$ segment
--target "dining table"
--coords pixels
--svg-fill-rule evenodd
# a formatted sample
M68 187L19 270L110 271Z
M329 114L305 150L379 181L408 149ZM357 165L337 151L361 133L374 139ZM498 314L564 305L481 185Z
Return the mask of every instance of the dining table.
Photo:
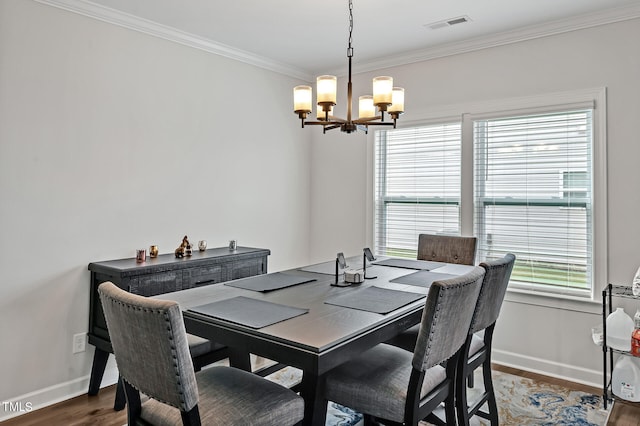
M326 413L322 398L323 375L337 366L352 359L368 349L393 337L402 331L420 322L429 286L433 281L455 277L469 272L473 266L387 257L379 257L371 263L363 256L348 257L346 269L339 268L333 260L253 277L163 294L153 297L179 302L187 332L228 346L230 366L251 371L249 353L302 370L302 380L298 388L305 403L304 425L324 425ZM344 283L344 271L360 271L366 265L366 279L357 284Z

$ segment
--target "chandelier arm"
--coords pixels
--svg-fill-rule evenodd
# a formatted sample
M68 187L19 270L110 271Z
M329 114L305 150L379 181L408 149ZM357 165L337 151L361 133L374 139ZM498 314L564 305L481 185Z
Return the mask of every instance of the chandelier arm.
M392 122L361 122L357 121L353 123L359 126L393 126L396 125Z
M325 126L324 129L324 131L331 130L338 128L341 128L341 125L337 124L335 125Z
M367 123L378 120L381 120L381 116L375 116L373 117L369 117L359 118L355 120L353 120L354 123L359 124Z
M336 125L340 126L342 124L347 123L347 121L342 119L331 119L333 120L325 121L305 121L304 124L307 125L321 125L325 126L330 125Z

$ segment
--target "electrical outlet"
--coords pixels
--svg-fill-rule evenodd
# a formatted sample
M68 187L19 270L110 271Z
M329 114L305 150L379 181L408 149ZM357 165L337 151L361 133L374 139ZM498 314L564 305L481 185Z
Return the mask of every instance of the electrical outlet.
M86 348L86 333L81 333L77 334L73 334L73 346L72 351L74 354L77 353L85 352Z

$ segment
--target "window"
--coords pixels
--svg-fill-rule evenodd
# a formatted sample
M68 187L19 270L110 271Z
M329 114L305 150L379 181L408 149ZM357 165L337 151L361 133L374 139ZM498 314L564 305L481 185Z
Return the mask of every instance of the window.
M590 289L592 260L591 167L592 126L590 109L548 114L498 118L474 121L475 175L474 195L475 203L475 234L478 238L478 259L485 260L500 257L510 251L516 254L517 262L512 275L512 282L559 287L565 289Z
M509 288L530 294L596 298L595 283L606 283L606 113L604 88L502 101L470 106L468 112L462 107L451 107L461 119L409 128L376 131L373 137L375 145L374 240L377 254L416 258L418 234L475 235L478 239L477 262L495 259L512 251L517 257Z
M460 194L461 126L458 122L401 129L376 131L375 136L376 155L375 204L375 246L378 254L416 258L418 234L427 233L460 235Z

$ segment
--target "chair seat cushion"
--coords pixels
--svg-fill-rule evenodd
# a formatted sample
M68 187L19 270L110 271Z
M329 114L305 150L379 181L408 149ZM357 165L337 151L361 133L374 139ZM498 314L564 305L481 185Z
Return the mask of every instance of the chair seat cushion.
M474 333L471 340L469 352L469 357L470 357L479 351L484 347L484 330L481 330L481 331Z
M412 352L414 351L416 342L420 327L420 323L400 333L391 339L387 341L387 343L401 348L408 351Z
M196 374L199 396L198 407L202 424L215 426L230 425L291 425L301 421L304 415L304 404L303 399L292 391L284 387L248 372L228 367L211 367ZM178 409L150 399L142 405L141 418L155 425L182 425L181 415Z
M206 339L187 333L187 339L190 353L192 357L197 357L213 351L219 349L223 348L224 346Z
M411 362L413 354L400 348L385 344L380 344L365 352L356 358L330 371L327 375L325 393L326 399L359 411L381 418L398 422L402 422L404 418L405 402L412 366ZM444 367L436 366L427 370L421 391L421 396L425 395L446 379L446 373Z

